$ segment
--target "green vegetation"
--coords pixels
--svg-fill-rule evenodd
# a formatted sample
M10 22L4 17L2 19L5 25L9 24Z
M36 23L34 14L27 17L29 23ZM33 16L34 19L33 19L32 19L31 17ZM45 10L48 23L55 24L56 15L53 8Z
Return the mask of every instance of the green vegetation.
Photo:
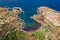
M43 29L45 33L49 32L49 29L52 27L48 26L42 26L42 30Z
M51 40L51 38L52 37L48 36L48 40Z
M8 35L3 37L2 40L25 40L26 36L26 34L24 32L20 31L14 31L16 32L13 31L8 34Z
M17 31L16 34L17 40L25 40L25 37L28 35L25 35L25 33L21 31Z
M13 31L11 32L6 36L3 37L2 40L9 40L7 39L12 40L16 39L15 31L14 33Z
M42 32L35 32L35 34L36 40L44 40L45 38L44 33Z
M53 38L52 37L53 35L52 36L48 33L51 32L52 34L53 32L51 32L52 30L51 30L51 26L42 26L42 31L39 31L39 30L34 33L33 36L29 35L29 34L23 31L17 30L17 31L10 31L8 35L3 37L2 40L29 40L30 38L33 38L33 40L46 40L47 39L47 40L52 40ZM57 40L60 40L59 36L60 37L60 32L58 33L58 35L56 33L57 37L56 38ZM4 25L3 25L4 26ZM54 30L53 30L54 31ZM55 34L55 33L54 34ZM46 37L47 36L47 37Z

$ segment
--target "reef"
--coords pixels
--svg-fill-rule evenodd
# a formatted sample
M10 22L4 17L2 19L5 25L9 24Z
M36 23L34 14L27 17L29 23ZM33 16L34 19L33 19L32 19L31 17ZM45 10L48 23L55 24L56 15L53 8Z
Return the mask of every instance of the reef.
M39 8L38 7L38 11L37 14L32 17L34 20L41 24L42 24L41 28L39 29L35 32L36 38L36 40L60 40L60 12L56 11L51 8L43 6Z

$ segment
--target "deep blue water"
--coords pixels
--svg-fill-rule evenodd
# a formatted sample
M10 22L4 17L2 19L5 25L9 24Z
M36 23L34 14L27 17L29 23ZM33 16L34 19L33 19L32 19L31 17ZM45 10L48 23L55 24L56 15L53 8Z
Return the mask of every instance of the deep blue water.
M35 28L40 25L32 19L30 17L35 14L37 13L37 8L41 6L47 6L54 9L58 11L60 11L60 0L0 0L0 6L5 7L11 7L9 8L16 7L21 7L22 9L23 11L24 9L24 14L21 15L21 19L23 19L26 24L26 28L28 28L25 30L29 29L30 30L33 26L33 30L35 26Z

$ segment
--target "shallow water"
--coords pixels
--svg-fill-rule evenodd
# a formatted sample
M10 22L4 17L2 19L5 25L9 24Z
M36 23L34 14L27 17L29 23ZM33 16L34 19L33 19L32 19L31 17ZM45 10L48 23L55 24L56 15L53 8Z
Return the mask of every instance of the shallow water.
M20 18L23 19L26 25L26 29L27 27L26 31L27 29L31 30L32 27L36 27L40 26L39 25L37 22L30 18L32 16L37 13L37 8L41 6L47 6L59 11L60 11L60 0L0 0L0 6L3 7L11 7L9 8L17 7L21 7L22 9L23 11L24 9L24 14L22 14ZM34 29L35 28L33 28L33 29Z
M24 28L22 28L26 31L30 31L33 30L33 31L39 28L41 25L34 20L29 17L27 17L31 15L26 15L26 13L22 13L20 17L20 18L24 20L25 24ZM29 14L30 14L30 13L29 12Z

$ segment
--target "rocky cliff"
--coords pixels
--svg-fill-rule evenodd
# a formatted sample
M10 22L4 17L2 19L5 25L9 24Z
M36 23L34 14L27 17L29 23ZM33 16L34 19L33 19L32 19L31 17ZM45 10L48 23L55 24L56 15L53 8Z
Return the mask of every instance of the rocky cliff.
M39 32L36 33L37 36L39 37L37 38L38 40L60 40L60 12L56 11L48 7L42 6L42 7L38 8L38 13L32 17L34 20L43 25L42 25L40 29L38 29ZM41 35L39 36L39 35ZM40 32L40 33L39 32ZM38 33L39 33L39 34ZM38 35L37 34L38 34ZM39 38L40 37L40 38Z
M60 40L60 12L58 12L48 7L42 6L44 7L40 7L37 11L38 11L36 15L32 16L32 18L40 24L41 24L41 27L38 29L34 31L28 31L30 32L22 30L23 25L24 27L24 23L19 17L18 19L19 16L17 15L21 14L22 11L18 8L14 8L11 10L7 9L9 8L4 8L0 7L0 40Z
M18 8L19 9L15 8L11 10L7 9L9 8L4 8L0 7L0 40L1 40L1 38L5 36L11 31L21 30L21 28L23 25L23 23L21 19L19 19L18 15L21 14L22 11Z

